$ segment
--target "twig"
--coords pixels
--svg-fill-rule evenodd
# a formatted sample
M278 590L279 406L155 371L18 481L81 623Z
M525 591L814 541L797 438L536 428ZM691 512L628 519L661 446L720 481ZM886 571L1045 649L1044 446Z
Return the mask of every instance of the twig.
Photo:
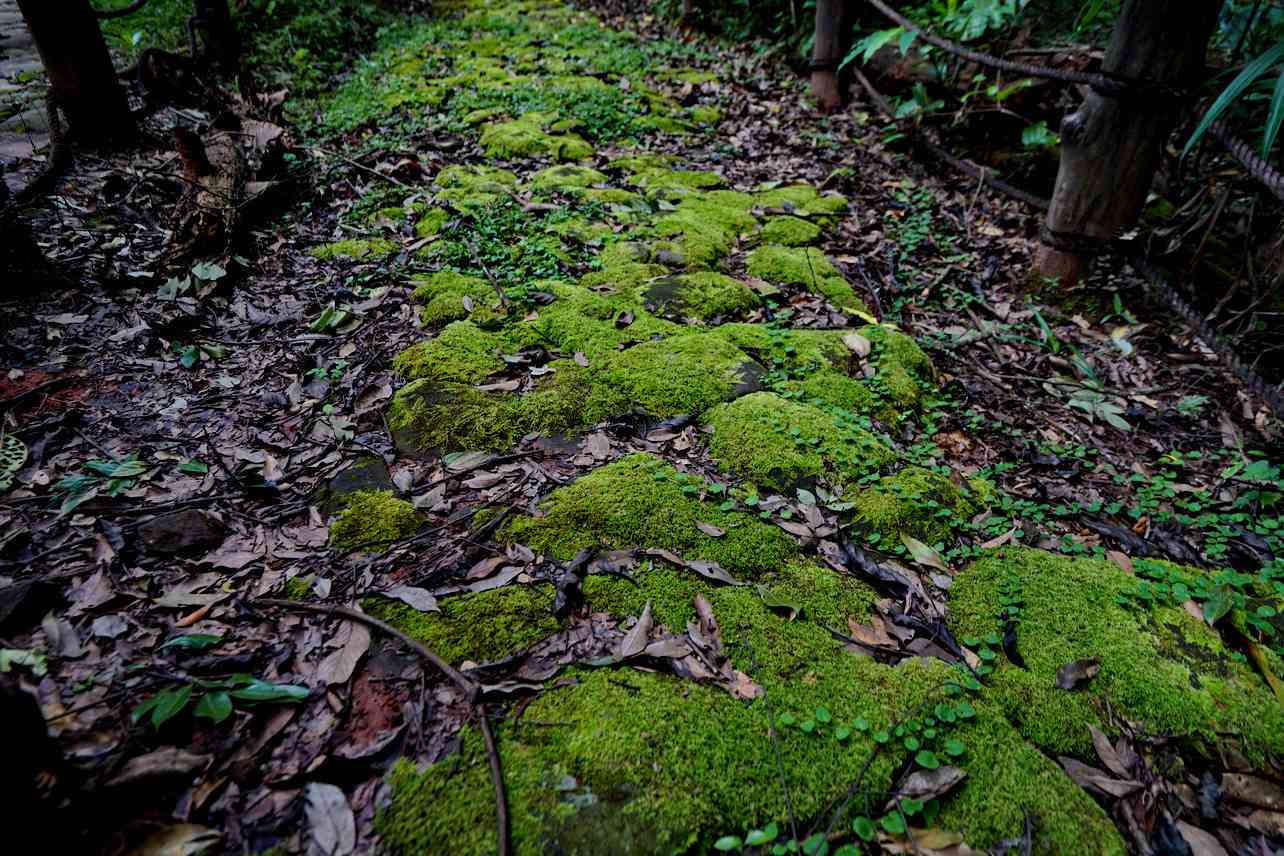
M355 160L346 156L317 147L313 147L312 151L317 154L343 161L354 167L371 175L385 180L406 190L413 190L411 186L392 176L382 173Z
M495 277L482 259L475 243L471 238L467 238L466 242L470 252L477 263L498 295L501 306L507 308L509 304L508 299Z
M507 856L511 853L509 812L502 772L501 761L488 720L481 708L479 685L463 675L429 648L386 622L351 608L272 598L259 598L250 602L254 605L273 606L285 609L342 617L379 630L403 643L421 658L434 666L459 687L470 703L472 716L482 734L489 760L489 768L495 796L499 856Z

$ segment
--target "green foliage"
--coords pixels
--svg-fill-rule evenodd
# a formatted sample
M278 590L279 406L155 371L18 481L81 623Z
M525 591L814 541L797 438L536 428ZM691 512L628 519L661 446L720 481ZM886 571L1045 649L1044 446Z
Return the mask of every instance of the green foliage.
M122 459L109 461L94 459L81 464L82 472L66 475L52 486L52 491L63 496L59 511L61 515L68 513L84 502L99 495L114 497L133 487L137 478L145 474L149 466L138 459L139 452L134 452Z
M195 679L161 691L134 706L130 715L133 722L137 723L146 717L152 727L159 729L191 706L194 717L208 719L216 725L229 718L238 702L244 705L294 703L302 701L308 697L310 691L304 686L268 682L249 674L240 673L224 679ZM195 645L172 645L173 639L163 647L177 647L192 650L201 650Z
M1248 63L1217 97L1201 119L1183 150L1183 155L1187 154L1215 122L1238 100L1261 81L1274 80L1273 90L1262 136L1261 156L1269 159L1271 149L1284 122L1284 40L1281 40Z

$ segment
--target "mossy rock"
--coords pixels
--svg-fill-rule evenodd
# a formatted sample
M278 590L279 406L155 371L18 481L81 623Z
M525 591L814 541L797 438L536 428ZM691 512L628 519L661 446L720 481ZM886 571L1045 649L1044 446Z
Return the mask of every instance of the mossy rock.
M676 320L693 319L709 321L742 315L758 307L759 302L756 294L740 280L715 272L699 272L690 274L661 277L650 281L642 290L641 299L649 312Z
M547 156L564 161L577 161L592 157L594 148L578 134L570 133L553 134L545 130L545 117L541 114L529 114L515 120L488 124L484 126L479 142L485 152L491 157L518 158Z
M418 237L423 238L437 235L449 220L449 213L443 209L437 208L429 208L420 216L415 225L415 232Z
M963 486L957 484L949 477L918 466L907 466L894 475L887 476L857 494L855 498L855 521L870 532L878 533L889 546L901 544L900 536L907 535L930 545L952 545L956 534L969 519L987 506L993 495L993 487L985 480L975 479Z
M426 380L465 383L475 383L502 369L504 364L499 354L505 349L506 341L502 336L481 329L470 321L460 320L448 324L434 337L415 344L395 357L392 366L402 377L413 380ZM440 280L441 286L424 286L430 304L442 295L468 287L462 280L447 277Z
M837 484L850 484L895 460L896 454L874 435L853 425L849 413L836 409L830 410L789 400L769 391L745 396L713 410L707 419L712 431L708 450L720 467L759 486L784 490L811 481L825 473Z
M342 510L330 527L330 543L334 549L344 551L361 548L371 552L381 551L394 542L413 535L422 523L420 515L409 502L396 498L392 491L357 491L347 496Z
M453 321L469 319L476 324L491 324L505 317L506 313L497 305L497 298L493 287L486 280L450 271L443 271L432 274L416 276L411 282L415 287L412 298L424 305L419 319L425 327L438 327Z
M1228 649L1217 632L1179 607L1158 606L1148 609L1122 605L1119 600L1136 589L1136 580L1109 561L1065 558L1037 550L1008 548L967 568L957 576L950 597L951 627L960 638L997 632L1001 584L1016 585L1022 602L1017 644L1027 669L1004 665L993 674L992 685L1008 717L1026 738L1047 752L1092 756L1088 725L1110 731L1105 714L1106 705L1152 734L1163 734L1211 757L1217 745L1232 747L1256 764L1284 755L1284 711L1261 676ZM1071 692L1055 688L1057 670L1074 660L1098 658L1101 671L1081 689Z
M607 175L589 167L571 164L560 164L537 172L530 180L529 186L532 190L546 192L558 191L566 192L583 190L607 182Z
M792 216L777 216L768 218L759 234L760 240L765 243L791 247L813 244L818 240L822 232L819 226L807 220Z
M835 194L821 194L812 185L798 184L761 191L756 195L757 204L764 208L781 208L796 214L805 215L846 215L849 210L849 203L845 197ZM825 218L824 223L833 222Z
M554 492L545 503L541 517L521 518L507 525L501 534L504 539L525 543L534 549L566 561L582 548L606 545L612 547L650 546L673 550L686 559L709 559L747 580L774 571L799 552L795 541L774 525L761 522L752 514L720 510L719 504L700 500L701 482L684 476L660 459L644 454L634 454L601 468ZM725 530L725 536L712 539L695 526L697 520ZM694 485L695 495L683 489Z
M869 316L869 310L857 297L854 289L821 251L815 248L770 245L761 246L752 251L746 259L746 269L749 274L776 285L797 285L825 298L842 310Z
M394 254L400 250L400 245L392 241L381 239L346 239L312 248L308 253L319 260L336 260L340 259L357 260L372 260Z

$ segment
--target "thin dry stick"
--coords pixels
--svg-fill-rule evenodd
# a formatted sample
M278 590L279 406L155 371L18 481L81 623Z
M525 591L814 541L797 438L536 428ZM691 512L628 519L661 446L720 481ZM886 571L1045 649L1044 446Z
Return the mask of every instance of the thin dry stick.
M500 758L489 723L480 705L480 687L427 647L386 622L351 608L272 598L257 598L252 604L342 617L375 628L397 639L444 674L463 691L472 708L472 715L482 735L489 760L490 776L494 787L499 856L511 855L509 814Z

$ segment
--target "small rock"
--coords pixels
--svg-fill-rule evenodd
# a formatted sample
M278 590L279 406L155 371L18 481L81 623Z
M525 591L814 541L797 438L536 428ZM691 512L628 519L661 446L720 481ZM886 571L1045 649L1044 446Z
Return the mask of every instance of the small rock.
M157 517L144 523L138 530L140 539L150 552L171 554L215 547L223 541L225 527L221 519L211 513L195 509L181 509Z
M320 492L319 498L322 512L329 515L338 511L344 500L350 494L362 491L395 491L395 486L388 467L382 458L371 455L361 458L334 476Z

